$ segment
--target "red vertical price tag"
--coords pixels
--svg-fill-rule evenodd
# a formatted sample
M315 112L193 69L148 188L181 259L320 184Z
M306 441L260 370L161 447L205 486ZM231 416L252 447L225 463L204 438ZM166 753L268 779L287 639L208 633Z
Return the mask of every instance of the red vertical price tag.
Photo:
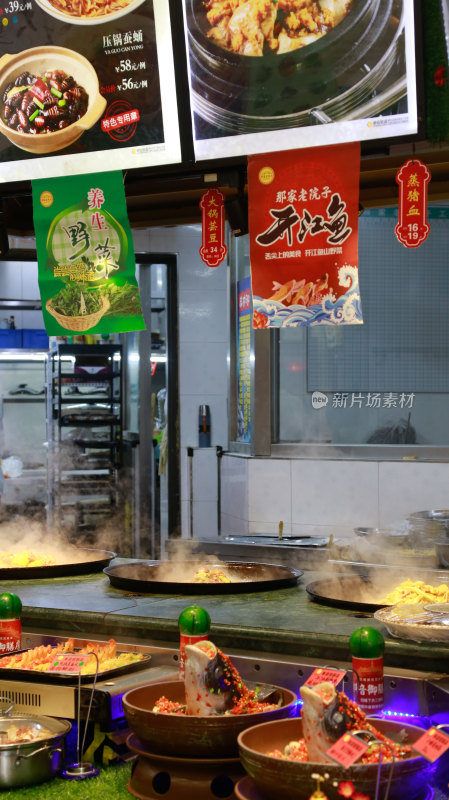
M227 248L224 243L225 235L224 202L224 196L218 189L209 189L203 194L199 205L202 211L202 244L199 252L203 261L210 267L217 267L223 260L227 253Z
M427 222L427 185L431 178L431 174L426 165L418 159L410 159L400 168L396 176L396 180L399 186L399 221L395 228L396 237L405 247L418 247L427 238L430 228Z
M306 681L304 685L309 686L315 686L320 683L324 682L328 682L335 686L337 686L346 674L346 670L339 670L327 668L316 668Z
M429 761L434 762L449 749L449 736L445 734L441 731L434 728L430 728L412 745L413 749L423 756Z
M340 764L345 768L349 768L353 764L365 753L368 748L368 744L348 733L346 733L330 747L326 754L333 760Z
M62 654L53 661L48 670L50 672L76 673L80 673L82 666L86 663L87 658L78 654Z

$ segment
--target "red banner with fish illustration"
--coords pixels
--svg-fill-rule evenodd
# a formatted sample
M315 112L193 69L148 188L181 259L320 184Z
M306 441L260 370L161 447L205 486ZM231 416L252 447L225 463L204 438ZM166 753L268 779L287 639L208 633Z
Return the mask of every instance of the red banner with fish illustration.
M253 298L253 327L260 328L321 324L359 324L363 323L358 277L358 238L360 142L346 144L250 156L248 166L250 254Z

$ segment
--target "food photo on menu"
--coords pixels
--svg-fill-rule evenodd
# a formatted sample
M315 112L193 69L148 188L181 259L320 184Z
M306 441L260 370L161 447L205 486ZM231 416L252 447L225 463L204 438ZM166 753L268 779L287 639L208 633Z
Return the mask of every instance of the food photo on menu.
M96 152L99 168L110 169L112 151L114 155L114 168L140 167L179 160L179 138L168 0L156 3L150 0L113 0L104 3L99 0L30 0L21 4L14 14L5 6L1 26L0 91L0 178L7 180L85 173L92 153Z
M189 57L191 101L194 116L195 150L198 158L207 158L218 154L220 146L225 154L253 153L343 141L362 140L416 131L416 101L413 4L403 0L273 0L237 0L229 4L216 0L184 0L186 36Z

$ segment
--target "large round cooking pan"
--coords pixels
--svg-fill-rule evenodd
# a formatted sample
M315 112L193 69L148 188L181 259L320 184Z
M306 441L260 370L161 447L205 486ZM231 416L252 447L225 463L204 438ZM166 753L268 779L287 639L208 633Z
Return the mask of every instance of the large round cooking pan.
M429 577L429 570L420 575L418 571L412 572L392 570L388 573L379 568L378 574L354 575L344 575L334 578L324 578L307 584L305 588L311 600L329 606L343 608L365 612L373 612L390 605L384 602L383 598L403 581L408 578L414 581L422 580L426 583L436 585L449 582L449 577L442 572L435 571L434 577Z
M260 563L242 562L200 563L196 561L136 561L131 563L109 566L103 570L108 576L112 586L119 589L139 593L202 594L230 594L238 592L253 592L284 588L296 585L303 572L286 566ZM200 565L212 570L225 570L233 581L229 583L197 583L192 580L196 570Z
M375 94L388 72L396 64L393 82L398 80L405 69L398 59L398 51L402 28L403 0L353 0L352 6L344 19L334 28L313 43L284 54L268 53L262 56L250 56L233 53L217 44L206 35L209 27L203 0L187 0L187 15L194 110L206 120L226 130L255 131L310 124L310 112L328 103L331 119L340 118Z
M86 548L73 548L73 561L70 560L70 553L65 545L64 551L64 555L67 559L64 563L60 563L52 565L28 567L0 567L0 580L19 580L23 579L48 578L95 573L104 569L117 554L111 551Z
M71 727L70 722L49 717L24 714L0 717L0 731L14 724L17 728L29 727L50 732L45 737L28 742L5 744L0 744L0 789L14 789L22 786L38 784L53 778L62 768L64 764L64 740Z
M308 800L317 785L314 775L318 774L326 778L319 788L331 800L341 800L343 793L339 789L340 782L352 782L357 792L372 799L377 782L378 765L355 764L347 770L337 764L324 764L285 760L266 755L271 751L284 748L290 741L302 738L302 722L299 718L266 723L249 728L238 736L240 759L266 800ZM388 800L422 800L423 791L436 767L417 755L395 764ZM407 743L411 744L423 734L422 729L414 725L372 718L371 722L383 734L396 741L402 741L402 731L407 735ZM391 764L385 761L381 766L380 799L386 794Z

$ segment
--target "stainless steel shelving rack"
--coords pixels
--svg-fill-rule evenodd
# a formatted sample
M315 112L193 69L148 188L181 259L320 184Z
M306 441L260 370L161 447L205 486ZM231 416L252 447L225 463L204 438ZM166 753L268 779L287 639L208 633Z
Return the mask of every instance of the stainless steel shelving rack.
M122 382L122 345L59 344L50 351L47 362L46 381L48 464L48 514L49 524L72 534L75 538L93 531L115 513L118 501L123 421Z

